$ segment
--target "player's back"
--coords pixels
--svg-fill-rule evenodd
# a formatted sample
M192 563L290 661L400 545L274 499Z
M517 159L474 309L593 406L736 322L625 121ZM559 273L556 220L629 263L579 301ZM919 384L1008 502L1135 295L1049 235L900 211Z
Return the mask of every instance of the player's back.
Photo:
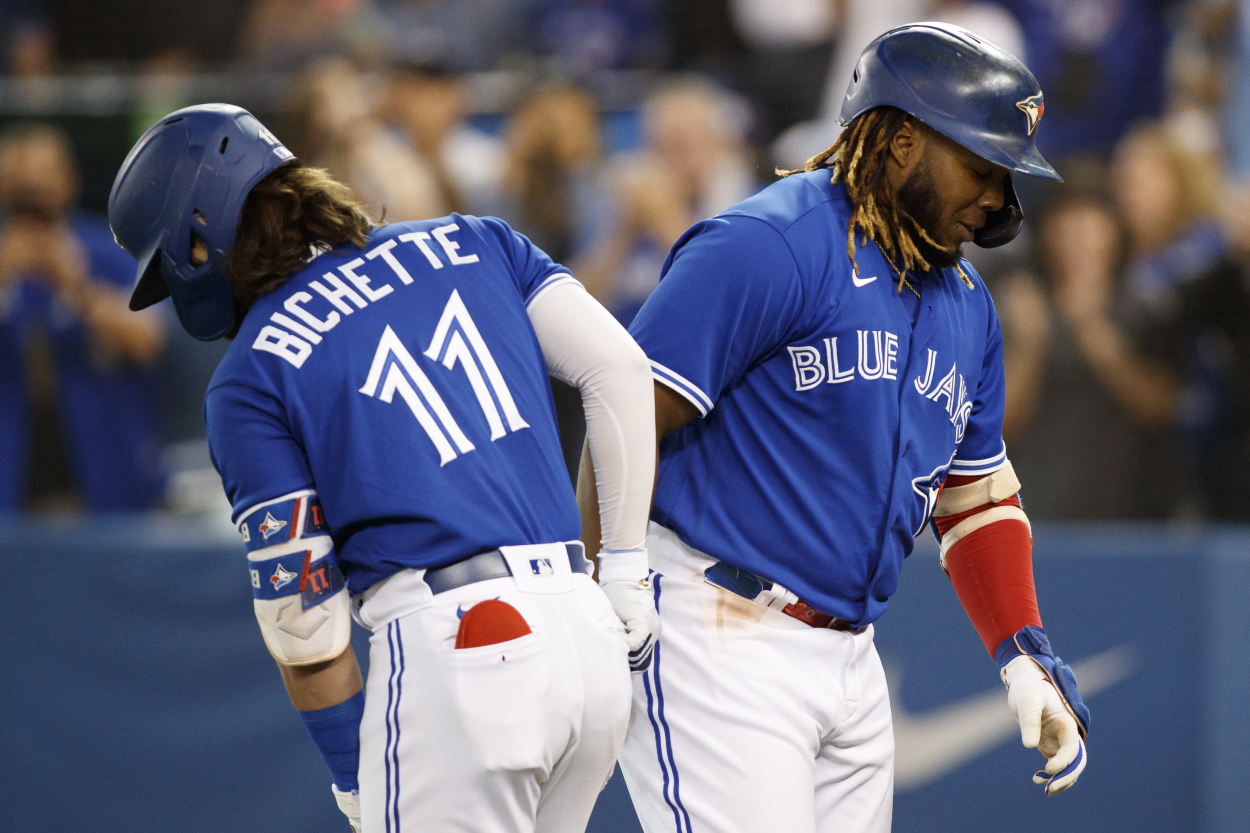
M399 569L437 566L501 545L551 542L576 538L579 528L576 505L561 455L545 363L525 307L545 290L572 277L498 219L454 215L437 220L394 224L375 229L363 251L350 246L324 253L252 307L211 385L205 405L212 451L237 516L261 503L307 488L316 489L353 591L359 591Z

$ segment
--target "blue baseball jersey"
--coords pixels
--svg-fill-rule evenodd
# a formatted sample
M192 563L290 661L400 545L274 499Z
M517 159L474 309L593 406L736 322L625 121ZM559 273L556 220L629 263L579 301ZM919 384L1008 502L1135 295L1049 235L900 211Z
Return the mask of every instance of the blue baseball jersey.
M846 252L851 202L827 169L788 177L719 215L695 225L672 247L658 288L636 317L630 331L651 360L655 379L689 400L702 416L663 440L652 520L675 531L686 544L783 586L816 608L861 626L884 614L904 559L931 516L940 485L949 474L989 474L1006 463L1001 431L1004 392L1001 332L989 293L966 260L960 263L976 287L970 290L952 268L913 282L922 295L915 324L896 290L894 274L874 243L856 249L857 275Z
M355 593L402 569L440 566L498 546L575 540L581 520L561 452L545 362L526 310L544 291L574 278L501 220L455 215L437 220L390 224L374 230L364 250L349 246L323 253L251 308L209 387L204 404L211 453L245 537L280 540L291 519L265 522L270 513L251 509L314 490L350 589Z

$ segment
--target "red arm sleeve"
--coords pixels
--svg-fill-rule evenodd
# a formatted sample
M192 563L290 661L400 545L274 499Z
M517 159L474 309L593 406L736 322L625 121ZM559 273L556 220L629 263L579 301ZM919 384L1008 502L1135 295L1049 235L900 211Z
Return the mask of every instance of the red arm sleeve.
M1028 625L1041 626L1032 570L1032 541L1030 528L1023 516L1018 497L1014 495L1006 500L982 505L960 513L934 517L935 525L943 538L965 522L975 529L959 537L945 552L945 567L960 601L991 656L1002 641ZM978 526L976 516L996 507L1015 507L1017 517L1004 517ZM971 484L982 478L967 476L951 476L943 487L948 488Z

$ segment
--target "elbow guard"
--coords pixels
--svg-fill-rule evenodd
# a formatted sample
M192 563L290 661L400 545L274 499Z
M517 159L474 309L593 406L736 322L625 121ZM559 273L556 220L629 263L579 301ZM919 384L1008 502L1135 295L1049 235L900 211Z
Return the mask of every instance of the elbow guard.
M1024 626L1041 626L1033 580L1031 527L1016 494L1020 485L1009 463L1001 469L974 482L952 485L943 490L934 513L934 522L941 538L941 564L950 578L962 605L991 655L1002 640Z
M1002 468L971 483L943 488L934 511L934 523L940 535L940 562L943 569L949 576L948 553L965 537L998 521L1015 520L1024 523L1031 538L1031 525L1016 496L1021 485L1009 460Z
M247 546L255 612L265 643L276 660L285 665L309 665L335 658L347 648L350 638L350 603L317 495L313 490L302 490L258 505L245 512L237 524Z

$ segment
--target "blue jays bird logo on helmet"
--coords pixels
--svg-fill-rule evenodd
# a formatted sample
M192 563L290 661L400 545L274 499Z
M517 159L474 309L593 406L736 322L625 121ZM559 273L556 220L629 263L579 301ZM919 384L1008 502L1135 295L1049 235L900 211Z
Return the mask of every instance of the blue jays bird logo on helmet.
M1016 103L1016 107L1025 113L1028 121L1028 135L1033 135L1044 113L1044 105L1043 96L1040 92L1036 94Z

